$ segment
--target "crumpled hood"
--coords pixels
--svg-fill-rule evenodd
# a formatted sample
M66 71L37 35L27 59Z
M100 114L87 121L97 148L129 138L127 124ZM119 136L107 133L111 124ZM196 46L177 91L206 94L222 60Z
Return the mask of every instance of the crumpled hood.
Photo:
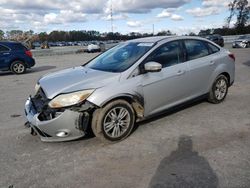
M51 99L58 95L59 94L64 93L68 93L81 90L88 89L95 89L101 87L110 83L119 81L120 75L120 73L115 73L105 72L87 68L82 66L80 67L76 67L60 71L53 73L51 73L43 77L39 80L39 83L41 87L45 93L48 98Z

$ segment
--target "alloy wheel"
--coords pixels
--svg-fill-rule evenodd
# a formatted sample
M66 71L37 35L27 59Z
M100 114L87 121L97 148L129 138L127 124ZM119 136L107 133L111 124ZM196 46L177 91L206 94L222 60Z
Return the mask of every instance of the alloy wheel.
M25 70L25 66L21 63L17 63L13 65L13 71L18 74L23 73Z
M222 100L225 96L227 92L227 82L222 78L218 80L215 86L215 96L217 100Z
M112 138L118 138L122 136L128 129L130 124L131 119L130 114L126 108L122 107L116 107L112 109L106 114L106 115L103 122L103 127L105 134Z

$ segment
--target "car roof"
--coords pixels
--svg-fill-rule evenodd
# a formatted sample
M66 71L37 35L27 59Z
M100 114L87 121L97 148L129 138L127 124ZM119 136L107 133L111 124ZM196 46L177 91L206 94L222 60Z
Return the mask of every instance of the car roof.
M12 41L0 41L1 44L20 44L20 42Z
M12 41L0 41L0 44L3 45L4 45L11 48L13 45L19 45L23 43Z
M153 43L158 42L165 39L171 38L174 36L157 36L153 37L149 37L141 38L130 40L130 42L140 42L143 43L141 42L149 43Z
M178 36L175 35L171 36L160 36L150 37L142 38L134 39L127 42L133 42L148 43L156 43L163 40L172 40L177 39L175 40L180 39L193 39L204 40L208 41L207 40L201 37L191 36Z

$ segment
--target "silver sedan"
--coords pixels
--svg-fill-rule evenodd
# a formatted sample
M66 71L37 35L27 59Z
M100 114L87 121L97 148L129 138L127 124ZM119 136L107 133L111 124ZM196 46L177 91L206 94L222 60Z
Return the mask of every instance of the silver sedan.
M235 75L235 58L233 54L210 41L196 37L182 37L175 36L171 37L155 37L138 39L129 41L122 43L100 55L83 66L76 67L49 74L41 78L37 83L35 96L31 97L26 101L25 108L26 115L33 134L38 134L42 141L63 141L76 139L84 136L92 129L93 133L98 137L106 141L119 141L129 136L134 127L135 123L150 117L172 107L202 96L212 103L220 103L225 99L229 87L233 84Z

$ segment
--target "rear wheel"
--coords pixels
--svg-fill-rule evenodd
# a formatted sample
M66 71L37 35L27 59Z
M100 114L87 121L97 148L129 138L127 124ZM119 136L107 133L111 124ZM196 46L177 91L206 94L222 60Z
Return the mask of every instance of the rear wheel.
M221 103L226 97L228 90L228 85L229 85L227 77L223 75L219 75L216 79L209 93L208 100L210 102L216 104Z
M96 110L93 115L92 124L92 129L95 136L103 140L110 141L119 141L125 139L130 134L133 129L135 120L135 116L134 111L130 104L127 102L123 100L118 100L111 102L104 107Z
M25 64L21 61L14 61L11 65L10 67L11 71L15 74L22 74L26 72L26 68Z

